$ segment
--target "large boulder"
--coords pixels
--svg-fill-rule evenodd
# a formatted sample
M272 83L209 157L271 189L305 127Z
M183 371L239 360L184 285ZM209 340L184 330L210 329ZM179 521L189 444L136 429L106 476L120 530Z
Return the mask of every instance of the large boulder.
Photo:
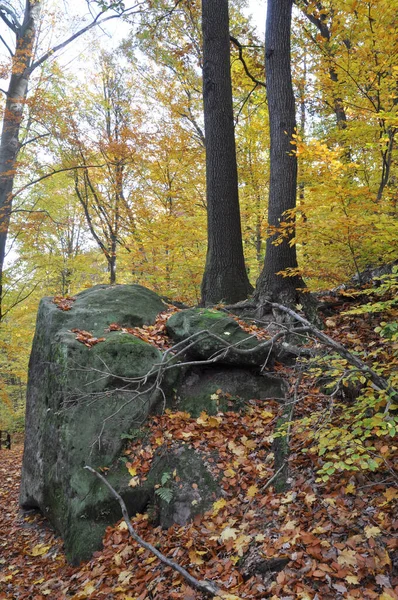
M26 416L26 432L20 498L21 505L26 508L37 507L46 515L63 537L68 558L75 563L89 557L99 547L106 526L113 521L119 510L99 481L83 467L87 464L95 468L110 469L111 483L123 494L132 512L144 509L150 495L150 490L128 488L129 473L118 460L123 450L122 434L140 425L163 399L150 377L144 384L142 379L161 359L161 352L154 347L127 333L106 330L113 321L128 328L153 323L157 314L166 307L156 294L138 285L120 286L97 286L78 295L69 310L60 310L51 298L44 298L40 305L30 361ZM105 339L90 348L78 341L71 329L88 331Z
M274 358L271 347L267 347L252 335L243 330L235 320L222 311L211 309L194 308L178 312L171 316L167 323L167 332L172 339L177 342L186 341L187 354L194 359L205 360L213 358L218 354L217 362L221 364L258 367L266 364L270 367Z

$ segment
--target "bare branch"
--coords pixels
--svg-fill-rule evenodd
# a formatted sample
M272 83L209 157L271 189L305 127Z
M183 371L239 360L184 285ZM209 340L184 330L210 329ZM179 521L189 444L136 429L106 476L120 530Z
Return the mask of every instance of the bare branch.
M391 387L387 380L379 375L365 363L347 349L341 344L322 332L314 326L306 319L291 309L278 303L266 302L276 309L288 314L301 323L313 333L317 339L321 341L326 346L336 351L342 358L346 359L348 363L359 369L375 386L379 390L383 390L394 396L398 395L398 391Z
M3 3L0 3L0 17L7 26L18 36L21 26L15 13L11 8ZM11 19L11 20L6 16L7 14Z
M0 40L4 45L8 51L11 57L14 55L11 49L3 37L3 36L0 35Z
M31 72L34 70L44 62L51 56L60 50L61 50L67 46L73 41L96 26L99 26L108 21L117 18L119 18L124 15L129 14L135 9L141 6L144 2L138 2L136 5L117 14L110 15L102 19L99 19L103 13L99 13L95 19L91 23L74 34L64 41L50 49L30 66L29 71Z
M212 595L222 596L223 592L216 585L209 581L201 581L192 576L189 572L172 560L168 558L153 546L144 540L137 534L132 525L128 513L127 508L123 499L116 491L103 475L102 475L90 466L86 465L84 468L94 474L110 491L112 495L117 501L121 508L123 517L132 538L141 546L156 556L160 561L173 569L183 576L192 588L196 589L204 593Z
M234 37L230 35L230 40L238 49L239 55L239 59L242 63L245 72L248 77L257 85L259 85L265 88L266 88L266 83L255 78L250 72L243 56L243 47L241 43Z
M98 168L102 168L107 165L103 164L104 165L84 165L62 168L63 169L54 170L34 180L33 180L17 190L13 195L13 199L14 198L26 189L31 186L57 174L70 171L75 171L79 169Z

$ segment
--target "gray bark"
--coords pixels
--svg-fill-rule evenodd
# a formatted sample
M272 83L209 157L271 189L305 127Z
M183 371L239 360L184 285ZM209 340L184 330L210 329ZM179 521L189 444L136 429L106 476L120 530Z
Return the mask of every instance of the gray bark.
M295 244L291 243L295 234L295 226L294 217L284 215L285 212L295 208L297 187L297 159L293 143L296 130L295 105L291 73L291 44L290 39L292 6L293 0L268 0L266 32L266 73L269 119L270 125L270 179L268 217L268 223L270 230L266 245L266 253L264 267L257 283L255 296L260 305L265 299L276 298L285 303L296 302L297 289L305 286L300 277L283 277L277 273L298 267ZM288 227L286 237L281 244L274 244L280 235L274 228Z
M232 303L246 298L252 290L245 268L241 230L233 114L231 77L230 68L230 50L228 0L202 0L203 56L203 92L206 150L206 169L208 232L208 246L205 270L202 282L202 301L206 304L212 304L222 301Z

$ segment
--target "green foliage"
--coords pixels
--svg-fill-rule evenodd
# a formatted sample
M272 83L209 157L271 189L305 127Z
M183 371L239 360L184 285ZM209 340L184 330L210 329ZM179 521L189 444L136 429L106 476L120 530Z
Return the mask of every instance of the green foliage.
M363 295L372 295L381 298L377 301L373 300L343 313L349 315L354 315L372 313L376 313L388 311L398 306L398 266L394 266L391 273L374 279L377 284L365 290L353 291L349 294L358 296ZM380 332L382 336L390 339L398 327L397 323L391 323L386 329L387 323L383 322L375 331ZM388 335L384 335L383 331L386 331Z
M318 481L326 482L331 476L343 471L377 471L385 465L385 453L398 433L398 371L396 367L398 325L396 321L389 322L383 321L375 329L384 342L374 349L359 353L359 357L364 361L372 359L372 369L385 379L388 385L387 390L378 390L367 378L365 373L349 365L347 361L336 355L327 355L317 360L316 366L308 364L308 373L322 383L325 393L330 395L330 403L327 409L300 420L296 425L298 434L310 440L310 447L302 450L317 456L320 464L318 471ZM380 295L384 296L387 289L390 294L396 283L396 279L386 276ZM373 312L374 302L352 310L344 314L364 314ZM383 299L383 309L390 308L388 299ZM346 401L337 401L336 398L342 396Z
M167 487L168 482L170 481L172 476L169 472L164 472L161 477L161 486L155 490L155 494L159 496L161 500L169 504L173 497L173 490L169 487Z

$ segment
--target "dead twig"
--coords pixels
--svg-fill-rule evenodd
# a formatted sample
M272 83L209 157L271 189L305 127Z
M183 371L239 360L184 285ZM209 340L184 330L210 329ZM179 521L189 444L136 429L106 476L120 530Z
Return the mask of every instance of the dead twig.
M94 474L110 491L112 495L118 502L121 508L123 517L132 538L140 545L156 556L159 560L179 573L189 584L193 588L210 595L223 597L224 592L217 587L216 585L209 581L201 581L192 576L188 571L172 560L168 558L153 546L144 540L137 534L132 525L128 513L127 508L123 499L116 491L106 479L106 478L91 467L87 465L84 468Z
M376 372L341 344L322 332L314 326L306 319L291 309L281 304L268 302L272 307L288 314L301 323L313 333L316 338L326 346L336 351L342 358L346 359L348 363L359 369L373 384L378 390L383 390L393 397L398 396L398 392L389 384L387 380L382 377Z

